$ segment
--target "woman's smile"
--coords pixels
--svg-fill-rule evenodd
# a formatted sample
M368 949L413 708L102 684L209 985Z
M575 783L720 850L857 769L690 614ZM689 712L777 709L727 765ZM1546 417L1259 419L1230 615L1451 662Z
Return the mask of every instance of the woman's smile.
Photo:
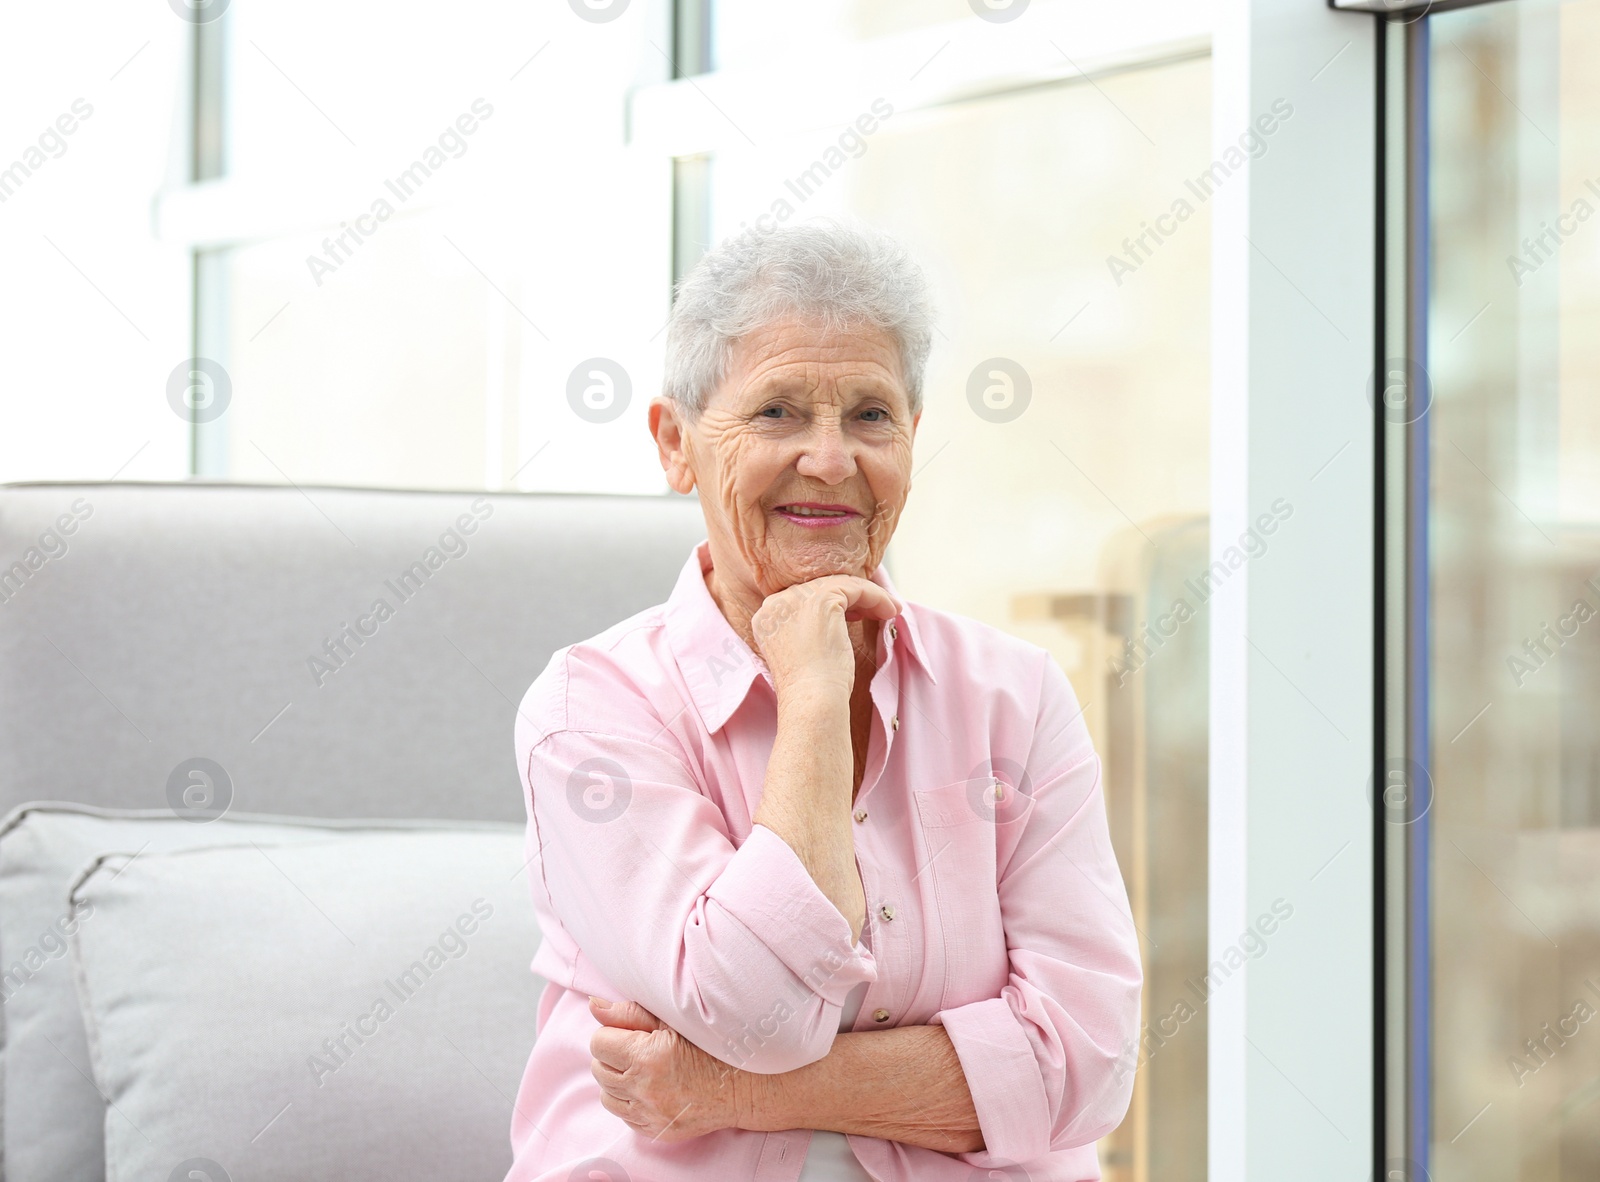
M782 504L771 510L775 515L792 524L805 529L829 529L848 524L861 518L862 513L846 505L804 501Z

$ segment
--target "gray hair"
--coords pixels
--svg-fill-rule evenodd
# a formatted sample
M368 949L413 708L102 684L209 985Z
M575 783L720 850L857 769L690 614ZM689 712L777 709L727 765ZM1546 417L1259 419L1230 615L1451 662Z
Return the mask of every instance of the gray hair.
M678 285L667 336L664 393L696 420L713 392L725 377L734 344L748 333L791 315L819 321L828 329L872 327L886 332L896 343L913 416L923 408L923 371L931 348L934 313L924 272L899 242L880 232L827 219L729 238L705 255Z

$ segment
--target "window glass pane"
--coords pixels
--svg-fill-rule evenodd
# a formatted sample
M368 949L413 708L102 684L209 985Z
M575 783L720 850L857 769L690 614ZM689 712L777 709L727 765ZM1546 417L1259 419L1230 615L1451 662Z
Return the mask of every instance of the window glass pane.
M515 488L610 492L664 492L666 484L644 423L644 403L659 374L659 348L641 332L631 353L609 333L594 338L565 320L515 244L515 229L470 205L362 224L374 231L352 247L318 231L233 249L225 257L231 408L214 426L223 432L224 471L236 480L448 488ZM580 416L569 402L569 379L575 368L600 353L617 363L626 377L581 378L579 391L607 386L626 414ZM616 295L615 315L627 318L631 292ZM605 259L603 239L587 258Z
M487 344L491 318L500 312L480 276L447 244L438 217L399 220L361 245L360 265L333 272L308 296L307 258L324 259L323 234L290 237L236 249L228 257L232 403L226 419L229 477L241 481L360 484L450 488L481 487L487 467Z
M199 472L249 481L659 493L667 488L644 424L644 403L660 382L660 328L667 314L673 262L672 163L628 148L623 113L630 88L667 77L670 65L640 32L638 5L614 23L590 23L567 5L539 6L496 0L459 10L430 4L313 6L296 0L235 0L226 12L226 180L203 195L203 223L239 240L202 251L196 270L198 349L232 379L227 414L197 428ZM609 397L617 416L593 413Z
M1600 968L1600 486L1600 101L1600 2L1524 0L1433 17L1433 290L1430 323L1432 506L1433 996L1433 1176L1440 1178L1569 1182L1600 1176Z
M803 8L744 0L712 0L712 59L716 70L756 66L775 57L825 50L842 42L897 33L974 16L974 8L965 0L811 0ZM1004 11L1018 0L977 0L987 10Z
M252 178L284 177L329 170L342 175L370 162L383 170L412 155L460 113L473 98L495 88L516 65L514 47L525 43L531 55L545 39L517 3L500 0L461 5L365 0L329 5L307 0L235 0L224 17L227 82L226 156L230 175Z
M1107 1179L1201 1180L1205 1168L1206 996L1241 984L1207 968L1207 598L1230 573L1208 571L1209 445L1209 223L1207 203L1188 183L1210 167L1210 62L1203 60L911 113L868 111L871 132L853 139L822 132L770 150L720 153L711 172L714 239L820 213L858 216L903 238L930 271L942 309L917 440L913 491L888 557L897 584L912 598L984 620L1051 650L1074 683L1102 759L1114 839L1142 934L1147 980L1138 1083L1128 1121L1101 1145Z
M0 18L0 261L0 334L5 365L0 384L0 482L31 480L181 479L189 469L189 429L164 396L169 375L190 353L188 252L156 240L151 232L151 195L186 178L186 160L173 147L173 130L182 126L180 79L189 61L191 27L164 6L107 5L89 9L9 3Z

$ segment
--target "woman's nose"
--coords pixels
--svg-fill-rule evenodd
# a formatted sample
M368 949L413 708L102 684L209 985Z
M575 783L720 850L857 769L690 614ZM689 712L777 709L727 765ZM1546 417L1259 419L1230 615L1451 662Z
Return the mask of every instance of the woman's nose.
M830 484L836 484L854 474L856 466L847 441L836 423L817 427L809 433L796 467L799 474L817 479Z

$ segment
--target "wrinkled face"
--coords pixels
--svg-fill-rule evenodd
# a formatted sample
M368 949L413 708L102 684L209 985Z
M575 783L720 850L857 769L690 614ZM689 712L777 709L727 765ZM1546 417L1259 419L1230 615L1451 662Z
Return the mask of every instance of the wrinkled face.
M897 348L890 336L877 329L829 330L806 320L786 319L752 332L735 343L727 373L696 423L682 425L676 461L660 429L657 433L673 487L682 493L698 485L714 562L723 581L732 578L763 597L794 584L834 573L869 577L881 560L909 493L914 426ZM665 403L662 418L676 413L670 403Z

